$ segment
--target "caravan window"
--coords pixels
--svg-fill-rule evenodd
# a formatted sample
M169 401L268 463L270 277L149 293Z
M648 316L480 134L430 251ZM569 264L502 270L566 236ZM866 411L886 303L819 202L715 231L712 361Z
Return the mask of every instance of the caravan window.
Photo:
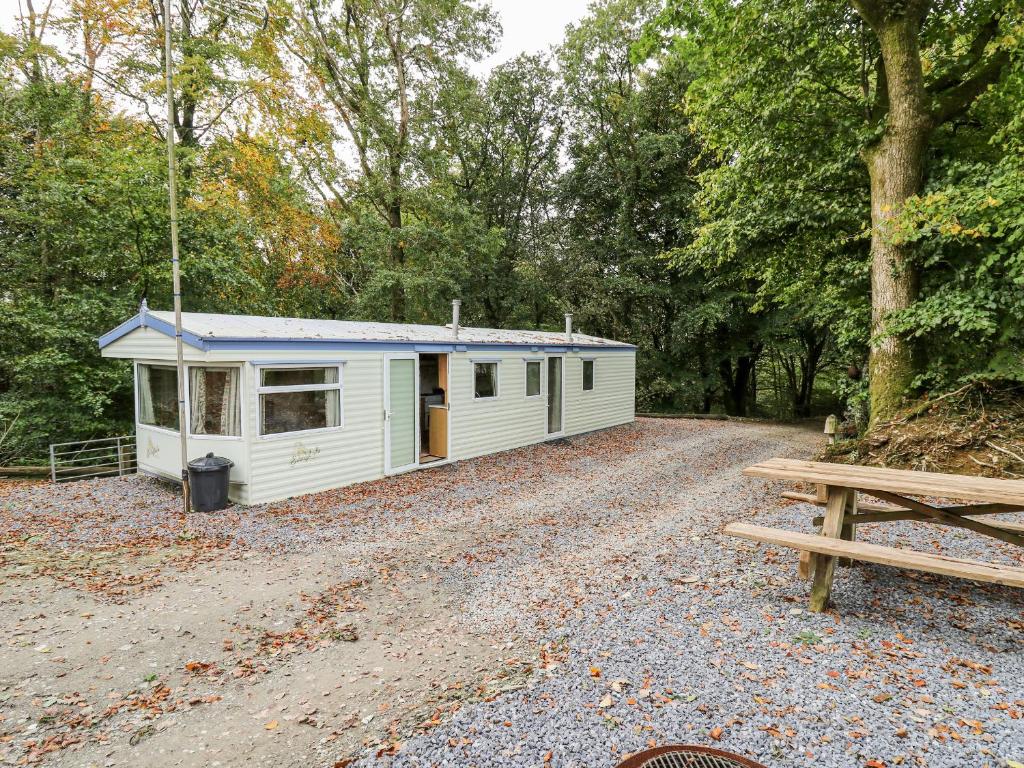
M497 373L498 367L498 362L474 362L474 399L492 399L497 397L498 391Z
M241 436L241 423L239 385L240 371L238 367L223 367L189 366L189 414L191 435Z
M526 397L532 397L541 395L541 361L528 360L526 363Z
M179 429L177 387L177 372L174 366L144 364L137 365L137 408L138 420L140 424L158 427L176 431Z
M342 423L341 414L341 396L342 386L340 365L318 367L261 368L259 374L260 435L270 435L339 427Z
M594 360L583 360L583 390L588 391L594 389Z

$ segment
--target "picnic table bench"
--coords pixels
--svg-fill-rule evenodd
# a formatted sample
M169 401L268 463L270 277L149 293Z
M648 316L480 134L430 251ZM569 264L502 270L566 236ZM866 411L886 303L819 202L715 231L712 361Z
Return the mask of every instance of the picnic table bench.
M822 612L828 603L837 558L870 562L1024 588L1024 569L855 541L856 524L905 520L926 522L963 528L1024 548L1024 524L991 521L989 516L1024 511L1024 481L858 466L775 458L743 470L747 476L811 483L816 487L816 493L783 492L784 497L825 507L825 513L812 521L821 528L820 536L737 522L726 525L726 534L801 550L800 573L805 578L813 577L809 609ZM911 497L950 499L968 503L941 507ZM886 503L859 502L858 493L867 495Z

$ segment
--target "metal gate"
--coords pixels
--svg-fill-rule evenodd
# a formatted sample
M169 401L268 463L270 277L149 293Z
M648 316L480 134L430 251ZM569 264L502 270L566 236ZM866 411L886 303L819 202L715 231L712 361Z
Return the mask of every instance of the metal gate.
M133 434L115 437L54 444L49 446L51 480L55 483L98 477L119 476L136 473L136 439Z

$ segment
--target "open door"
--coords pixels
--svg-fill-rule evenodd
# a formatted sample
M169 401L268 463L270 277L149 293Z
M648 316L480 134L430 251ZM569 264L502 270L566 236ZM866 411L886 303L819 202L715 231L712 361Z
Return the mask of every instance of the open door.
M418 464L418 437L417 358L415 353L399 354L400 353L385 354L384 397L385 420L384 427L385 473L392 474L415 468Z
M549 435L561 433L563 429L563 357L547 357L547 431Z

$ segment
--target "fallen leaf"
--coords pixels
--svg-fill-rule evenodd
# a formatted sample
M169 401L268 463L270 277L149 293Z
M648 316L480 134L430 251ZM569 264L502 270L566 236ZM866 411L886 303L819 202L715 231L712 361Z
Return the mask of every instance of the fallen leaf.
M266 730L273 730L277 728L279 724L277 720L272 720L264 726Z
M721 738L724 730L720 727L716 726L709 733L709 737L718 742Z

